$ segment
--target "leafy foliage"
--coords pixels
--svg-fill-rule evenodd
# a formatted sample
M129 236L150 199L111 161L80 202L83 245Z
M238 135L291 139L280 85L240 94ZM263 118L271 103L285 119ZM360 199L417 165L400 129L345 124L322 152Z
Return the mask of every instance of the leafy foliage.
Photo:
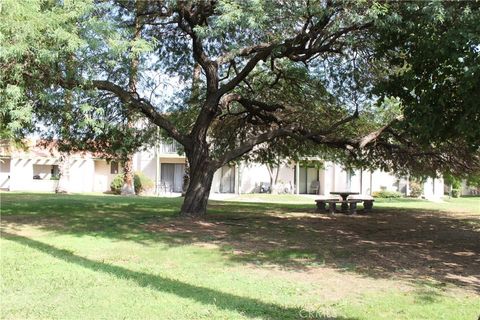
M402 193L394 191L380 190L382 191L377 191L372 193L372 196L376 198L400 198L403 196Z
M134 184L135 194L138 195L150 190L154 187L154 182L142 172L135 172L134 177ZM121 194L121 190L124 184L124 179L123 174L119 174L114 177L110 185L111 191L115 194Z
M119 174L115 176L110 185L110 187L111 191L115 194L120 194L121 192L122 187L124 183L123 180L123 174Z
M141 194L148 191L152 190L154 186L154 182L142 172L135 172L134 177L134 183L135 193L137 194Z
M385 17L377 24L380 40L376 42L377 56L382 59L386 59L391 68L378 84L375 91L382 97L394 96L400 99L405 120L401 123L404 128L426 143L442 144L451 141L465 141L471 151L477 151L480 146L480 110L477 105L480 98L480 24L480 3L476 1L459 3L435 1L436 2L420 2L388 3Z
M410 196L413 197L420 197L423 193L423 189L422 185L419 181L412 180L410 183L409 187L410 189Z

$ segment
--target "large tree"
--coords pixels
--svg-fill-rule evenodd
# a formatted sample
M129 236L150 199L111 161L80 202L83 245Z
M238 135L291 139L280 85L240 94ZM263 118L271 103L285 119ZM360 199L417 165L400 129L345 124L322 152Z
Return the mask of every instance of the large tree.
M478 123L464 123L460 116L466 112L478 120L478 106L466 95L475 94L479 77L478 62L479 44L474 21L479 18L477 2L447 3L436 2L406 3L339 1L229 1L147 1L139 10L134 1L26 1L20 5L12 0L5 0L0 27L2 42L0 90L5 93L6 114L12 118L15 98L24 111L30 108L43 119L51 119L61 97L67 90L74 93L76 109L68 111L79 115L78 127L72 127L70 141L81 141L80 146L91 147L118 145L126 135L124 148L131 151L141 138L145 123L119 131L120 115L140 115L182 145L188 160L190 177L181 211L182 216L200 216L205 214L214 172L222 166L262 148L271 148L287 156L321 153L351 166L373 167L433 175L445 170L466 172L478 166ZM65 66L73 53L78 67L74 77L66 77ZM433 40L446 49L439 54L427 50ZM447 32L457 45L451 46L442 36ZM447 116L426 120L440 111L449 112ZM470 124L477 134L462 136ZM136 86L131 83L132 66L135 66ZM456 76L453 86L444 85L450 76ZM441 63L441 72L435 77L435 63ZM423 70L420 63L425 55L429 64ZM460 123L459 129L453 134L444 134ZM468 84L463 87L458 82L468 78ZM179 84L172 90L165 82Z

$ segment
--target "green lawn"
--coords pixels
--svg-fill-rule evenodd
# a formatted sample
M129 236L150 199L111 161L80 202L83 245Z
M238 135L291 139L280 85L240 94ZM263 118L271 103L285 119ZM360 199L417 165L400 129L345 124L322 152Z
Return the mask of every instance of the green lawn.
M3 193L1 197L2 230L1 247L1 289L0 314L2 319L476 319L480 313L480 198L453 199L443 203L434 203L418 200L378 200L371 215L353 217L341 215L331 216L315 214L310 199L292 196L244 195L234 201L211 201L208 217L202 221L183 220L176 217L182 199L170 198ZM261 200L265 203L254 203L247 200Z

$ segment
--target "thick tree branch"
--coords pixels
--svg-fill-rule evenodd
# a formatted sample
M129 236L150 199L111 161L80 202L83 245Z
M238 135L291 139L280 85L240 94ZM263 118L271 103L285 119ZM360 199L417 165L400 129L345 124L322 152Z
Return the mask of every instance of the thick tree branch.
M195 27L206 25L208 17L214 14L215 1L204 1L187 5L186 1L179 1L178 12L180 17L179 26L182 30L190 36L192 40L193 59L201 66L205 73L207 82L207 92L205 101L192 129L189 136L190 140L195 140L203 146L206 142L206 138L209 127L216 115L219 100L221 97L218 93L219 80L218 71L218 65L216 61L212 61L207 55L203 47L202 41L195 31ZM193 147L198 146L196 143Z
M193 12L191 6L189 9L183 1L179 3L179 16L180 14L179 27L192 38L193 59L200 64L206 75L207 81L207 92L211 94L215 93L218 87L218 65L216 61L210 60L204 50L202 41L195 31L195 27L205 23L207 17L213 13L213 8L209 7L205 7L201 4L199 4L200 8Z
M355 24L344 28L325 36L324 32L333 14L327 15L307 32L302 32L291 38L287 39L280 43L264 43L254 46L247 47L235 52L228 53L221 57L217 61L217 65L232 60L236 57L246 57L253 54L240 72L234 77L220 88L218 92L219 97L235 88L238 84L246 79L251 72L261 60L266 60L270 55L272 59L287 58L293 61L306 61L314 56L324 52L334 52L341 53L342 43L335 47L339 38L349 33L366 29L372 26L372 22L361 24Z
M137 94L130 93L114 83L108 81L95 80L91 83L97 89L112 92L125 104L135 107L155 124L165 130L170 136L181 144L186 148L190 148L190 144L185 136L177 130L173 124L169 120L159 113L151 103L145 99L139 98Z
M281 136L287 136L292 133L289 129L285 128L278 128L251 138L245 141L236 148L226 152L223 156L221 156L217 162L217 167L221 167L231 161L247 153L252 150L255 146Z
M338 121L330 126L330 127L323 131L323 134L327 134L332 133L337 129L342 126L358 118L359 114L357 109L353 114L346 117Z
M369 144L377 140L383 132L384 132L389 128L395 123L399 121L404 117L401 116L394 119L390 122L377 130L370 133L356 140L356 144L358 145L358 148L362 149Z
M235 58L238 57L245 57L250 55L254 53L257 53L266 49L267 49L274 44L270 42L271 43L263 43L246 47L243 48L238 50L233 51L226 53L216 59L219 66L220 65L230 62Z
M264 60L270 55L274 47L273 45L266 47L260 51L255 54L246 64L241 71L237 73L235 77L234 77L229 81L225 84L220 87L217 94L219 98L228 92L232 90L246 78L255 67L259 61Z

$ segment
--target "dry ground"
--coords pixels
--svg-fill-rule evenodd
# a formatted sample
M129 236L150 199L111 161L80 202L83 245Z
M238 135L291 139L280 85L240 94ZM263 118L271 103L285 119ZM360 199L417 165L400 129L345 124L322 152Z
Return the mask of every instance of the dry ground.
M321 277L326 267L345 269L377 278L404 278L412 280L432 279L444 284L452 283L480 292L480 216L474 214L457 212L451 213L428 210L381 209L377 207L372 214L351 216L340 214L334 215L318 214L311 210L298 209L286 210L275 208L258 215L253 215L248 211L243 218L241 213L233 217L220 214L209 215L205 220L197 221L177 219L166 222L157 222L146 225L145 229L150 232L160 232L169 234L173 243L195 243L199 245L214 245L225 251L231 259L257 265L268 266L275 270L290 269L309 271L307 276ZM211 209L222 211L224 204L214 204Z

